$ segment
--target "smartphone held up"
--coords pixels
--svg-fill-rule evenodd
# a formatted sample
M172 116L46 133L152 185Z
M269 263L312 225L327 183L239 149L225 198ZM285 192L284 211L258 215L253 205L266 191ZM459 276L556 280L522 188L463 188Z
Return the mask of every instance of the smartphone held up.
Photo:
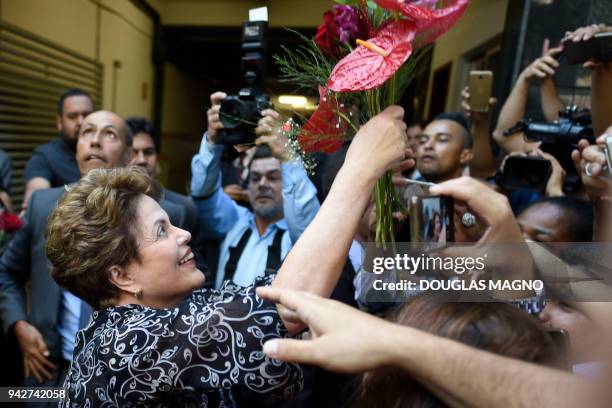
M493 75L492 71L470 71L468 86L470 95L470 107L473 112L488 112L489 108L489 101L492 95L493 79Z
M410 204L410 216L411 242L416 242L438 244L445 244L454 241L454 201L452 197L444 196L429 196L425 197L413 197Z

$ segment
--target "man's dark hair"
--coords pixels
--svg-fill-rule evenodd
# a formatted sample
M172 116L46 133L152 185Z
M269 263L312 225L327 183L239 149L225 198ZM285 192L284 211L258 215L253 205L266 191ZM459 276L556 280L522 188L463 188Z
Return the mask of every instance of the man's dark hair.
M262 159L274 157L270 148L267 144L262 144L257 147L254 154L252 158L248 164L249 176L250 178L250 173L252 164L255 160L260 159Z
M564 218L571 227L568 229L572 235L571 242L591 242L593 235L593 207L590 202L573 197L563 196L557 197L547 197L534 202L530 205L524 211L534 206L541 204L548 204L556 206L562 210L565 214Z
M262 144L256 148L256 150L249 165L249 168L252 162L257 159L260 159L274 157L270 148L267 144Z
M467 149L471 149L473 145L472 135L471 134L468 121L461 113L455 112L451 112L447 113L443 113L436 116L434 118L432 121L443 120L448 120L456 123L462 127L465 131L463 134L463 148Z
M149 135L152 139L154 143L156 151L158 148L158 144L156 135L154 127L152 123L146 119L142 117L130 117L125 120L132 133L133 137L140 133L145 133Z
M63 116L64 102L67 98L77 96L84 96L90 99L92 106L92 110L95 111L94 102L90 95L85 91L81 89L76 88L72 88L65 91L60 97L58 104L58 115Z
M123 126L123 131L126 143L126 144L128 147L132 147L133 145L133 134L129 126L126 124L124 128Z

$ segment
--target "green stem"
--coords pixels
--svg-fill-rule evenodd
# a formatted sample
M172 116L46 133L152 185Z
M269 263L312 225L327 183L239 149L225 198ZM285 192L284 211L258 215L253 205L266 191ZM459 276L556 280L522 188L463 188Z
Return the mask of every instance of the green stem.
M404 207L395 190L390 172L386 172L377 182L374 191L374 195L376 207L376 244L382 244L386 250L386 243L391 243L394 252L396 249L393 227L393 212L395 204L399 206L400 211L404 211ZM383 110L383 104L389 106L396 103L397 93L397 78L394 74L383 86L366 92L366 98L369 117L372 118Z
M387 88L387 106L390 106L396 103L396 97L397 85L396 74L393 74L386 84Z
M396 249L393 227L393 213L394 205L399 204L402 210L401 201L397 195L392 180L392 174L387 172L377 181L374 193L376 205L376 242L383 245L386 249L386 243L391 243L394 252ZM368 109L371 118L382 111L384 102L388 106L392 105L396 103L396 96L397 84L396 77L394 74L383 86L367 92Z
M359 129L348 116L339 110L338 109L337 113L340 117L340 118L344 120L351 126L355 133L358 132Z

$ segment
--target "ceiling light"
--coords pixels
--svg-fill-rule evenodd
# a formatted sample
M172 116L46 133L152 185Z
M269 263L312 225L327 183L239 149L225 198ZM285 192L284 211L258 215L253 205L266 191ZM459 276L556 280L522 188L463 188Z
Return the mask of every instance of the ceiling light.
M298 107L305 107L308 103L308 102L307 98L303 96L289 95L281 95L278 99L278 103L285 105L290 105L297 108Z

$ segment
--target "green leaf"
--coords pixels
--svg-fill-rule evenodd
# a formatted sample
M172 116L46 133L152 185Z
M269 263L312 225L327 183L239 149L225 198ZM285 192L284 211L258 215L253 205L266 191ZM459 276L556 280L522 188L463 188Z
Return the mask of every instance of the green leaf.
M324 54L314 40L294 30L288 29L300 38L301 43L296 49L290 49L282 47L283 52L279 55L274 55L274 60L279 68L281 81L286 82L290 82L298 86L298 90L307 89L311 92L316 91L319 85L324 85L338 60Z

